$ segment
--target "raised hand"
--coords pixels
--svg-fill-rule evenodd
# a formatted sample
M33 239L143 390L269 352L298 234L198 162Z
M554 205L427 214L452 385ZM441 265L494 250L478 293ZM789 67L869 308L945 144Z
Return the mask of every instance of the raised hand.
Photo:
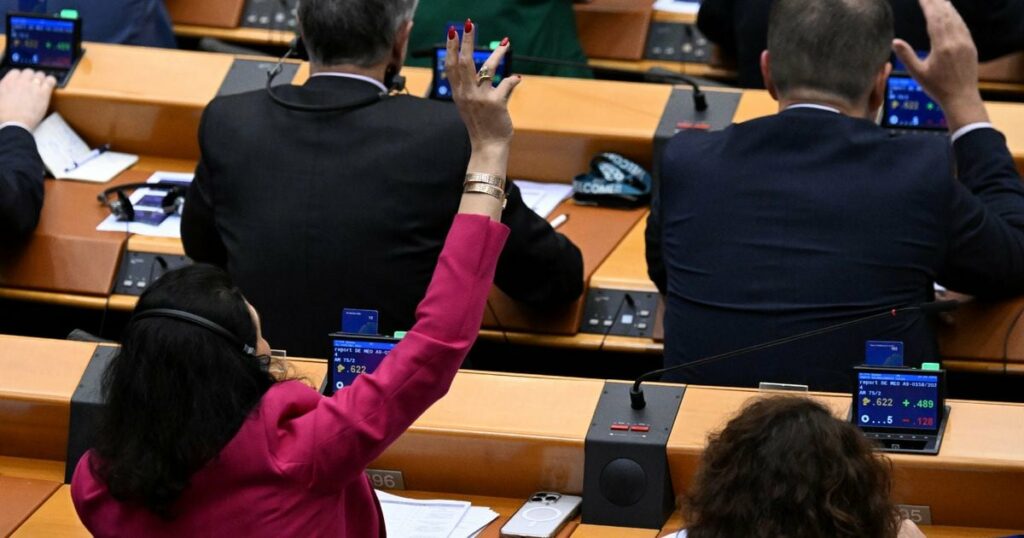
M899 39L894 40L893 49L910 73L922 86L927 93L938 102L946 114L950 130L954 131L971 123L988 121L988 116L978 89L978 62L977 51L967 26L951 3L946 0L919 0L927 22L927 27L932 49L924 60L918 58L913 49L906 41Z
M508 102L515 87L522 81L518 76L508 77L496 87L492 86L490 78L511 46L507 37L496 48L478 73L473 58L475 39L472 22L467 20L461 43L454 28L449 29L447 44L446 70L453 92L453 98L467 128L474 151L495 152L506 151L513 135L513 127L508 108Z

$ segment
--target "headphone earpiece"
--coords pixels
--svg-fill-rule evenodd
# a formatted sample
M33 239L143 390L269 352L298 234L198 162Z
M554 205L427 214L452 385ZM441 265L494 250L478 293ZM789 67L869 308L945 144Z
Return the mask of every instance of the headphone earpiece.
M169 215L174 214L181 215L184 205L187 191L183 186L155 183L132 183L108 188L96 196L101 204L106 205L118 221L131 222L135 220L135 208L125 191L133 189L144 188L168 191L161 202L161 207L165 214ZM110 201L111 194L115 196L116 200Z
M135 217L135 213L134 206L126 194L121 190L116 190L116 200L110 204L111 211L118 221L133 221Z

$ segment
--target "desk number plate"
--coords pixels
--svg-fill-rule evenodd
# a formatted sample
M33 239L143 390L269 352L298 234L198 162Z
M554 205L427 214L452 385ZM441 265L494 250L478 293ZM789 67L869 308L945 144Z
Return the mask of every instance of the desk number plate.
M932 525L932 520L930 506L916 505L907 505L901 504L897 506L903 518L908 519L919 525Z
M372 482L374 488L378 489L399 490L406 490L402 471L370 469L366 469L366 474Z

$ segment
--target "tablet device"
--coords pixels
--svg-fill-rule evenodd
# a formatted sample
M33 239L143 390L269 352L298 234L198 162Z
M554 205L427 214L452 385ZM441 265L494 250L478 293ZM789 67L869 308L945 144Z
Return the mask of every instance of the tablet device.
M906 368L856 367L855 372L855 387L853 395L852 417L855 424L871 439L877 442L883 451L925 454L937 454L948 413L945 404L945 373L941 370L921 370Z
M0 78L12 69L31 69L43 72L54 77L57 81L57 87L65 87L82 54L81 41L81 20L33 14L8 13L6 17L6 46L2 63L0 67Z
M332 352L327 375L322 393L329 396L335 392L351 385L359 375L375 371L385 358L398 343L399 339L373 335L342 333L332 333L330 337Z
M882 113L882 127L902 131L912 131L944 134L948 129L948 124L945 116L938 104L927 95L919 83L906 74L891 75L887 81L885 90L886 98Z
M451 89L445 70L445 61L447 54L447 49L443 47L435 47L433 58L433 80L430 95L431 99L452 100ZM504 56L492 81L492 85L496 86L510 74L510 52ZM474 51L474 61L478 71L494 51L485 48L479 48Z

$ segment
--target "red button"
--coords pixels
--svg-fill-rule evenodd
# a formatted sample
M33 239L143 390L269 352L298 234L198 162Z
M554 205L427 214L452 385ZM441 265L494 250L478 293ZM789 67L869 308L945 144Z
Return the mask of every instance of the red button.
M631 431L645 433L650 431L650 426L648 425L636 424L630 427Z
M616 431L627 431L631 428L629 424L621 423L613 423L610 428L611 430Z

